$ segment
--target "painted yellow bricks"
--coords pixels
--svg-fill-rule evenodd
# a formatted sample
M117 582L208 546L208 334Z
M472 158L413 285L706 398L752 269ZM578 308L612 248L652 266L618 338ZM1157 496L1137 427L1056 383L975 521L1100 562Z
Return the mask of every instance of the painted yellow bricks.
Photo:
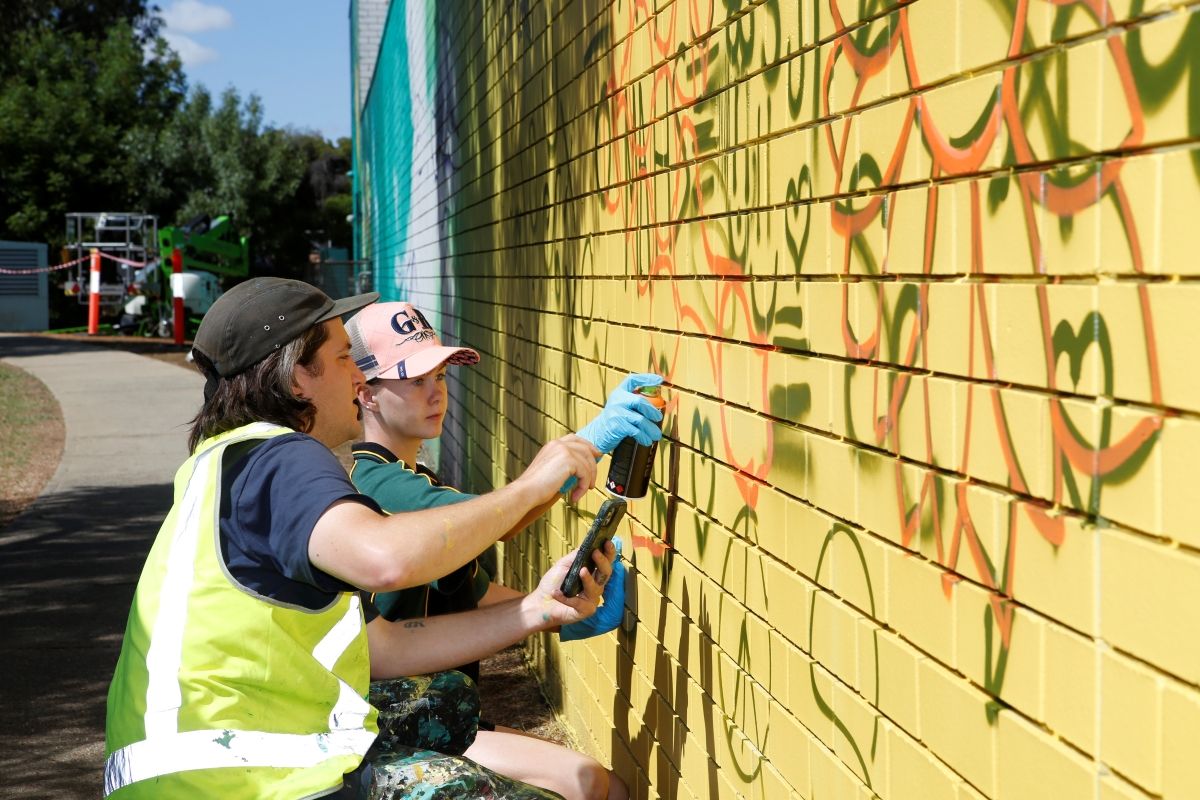
M1200 590L1200 559L1194 554L1120 530L1107 528L1100 531L1100 607L1101 633L1109 643L1124 650L1137 653L1140 658L1188 681L1195 681L1200 675L1200 647L1192 638L1179 635L1179 631L1188 629L1198 606L1190 595Z
M1041 618L999 600L995 594L984 591L965 581L955 586L956 618L956 669L1022 714L1036 720L1043 719L1044 678L1047 662L1044 655L1044 638L1047 625ZM1012 614L1011 623L997 615L997 607L1000 615Z
M919 664L919 678L921 701L919 710L922 740L946 765L960 774L987 796L995 796L997 769L997 727L987 720L988 696L955 676L944 667L928 659Z
M1145 312L1154 310L1150 302L1153 287L1120 284L1101 286L1099 292L1099 312L1101 316L1096 328L1108 340L1104 343L1110 351L1106 373L1102 375L1101 391L1107 395L1140 403L1163 402L1165 397L1154 398L1156 389L1161 394L1162 387L1169 385L1185 387L1188 377L1166 375L1164 368L1168 363L1177 368L1182 347L1186 349L1186 341L1163 340L1156 335L1156 326L1178 316L1183 310L1164 294L1157 294L1161 299L1162 322L1155 316L1147 317ZM1174 287L1181 299L1191 295L1190 287ZM1179 391L1172 392L1174 401L1190 404Z
M1161 794L1162 741L1159 732L1163 731L1162 678L1150 670L1116 653L1103 651L1100 660L1101 737L1099 758L1152 794ZM1130 737L1132 731L1146 732L1144 736Z
M1145 57L1153 61L1185 44L1188 27L1194 23L1193 17L1194 11L1178 11L1134 28L1140 48L1144 48ZM1179 138L1187 111L1183 97L1178 92L1168 92L1160 103L1136 103L1145 114L1145 142L1161 142ZM1122 39L1127 47L1132 44L1130 35L1126 34Z
M1200 265L1191 256L1195 251L1200 233L1186 224L1188 209L1193 207L1200 198L1192 167L1196 157L1194 148L1132 159L1126 162L1127 168L1149 162L1135 173L1133 169L1122 184L1128 184L1130 192L1146 197L1147 210L1131 209L1131 214L1136 213L1139 230L1162 231L1162 235L1150 236L1143 247L1147 271L1157 274L1195 276L1200 270Z
M810 788L811 772L809 761L810 744L813 739L812 734L786 709L778 703L771 702L770 707L770 718L772 734L766 753L772 764L778 767L780 773L791 789L797 792L803 797L812 797Z
M1078 754L1018 715L1006 710L1000 712L998 722L998 783L996 796L998 800L1021 799L1082 797L1091 795L1096 781L1093 765Z
M1162 697L1163 723L1161 738L1163 753L1162 773L1164 798L1179 798L1195 796L1200 790L1200 764L1189 751L1188 744L1200 731L1200 704L1191 688L1172 682L1167 682Z
M1044 628L1045 663L1053 668L1046 671L1044 679L1044 721L1047 727L1064 740L1086 753L1096 753L1096 738L1097 696L1099 653L1095 642L1059 626L1051 624Z
M950 0L935 0L914 5L906 12L915 54L915 74L913 81L916 86L929 86L958 73L963 56L963 44L962 27L966 23L960 20L960 5ZM978 57L978 53L970 53L973 58ZM971 18L977 15L962 15Z
M849 766L832 752L818 745L813 745L810 752L812 791L814 797L837 797L860 798L869 797L865 785Z
M777 632L790 641L793 645L807 649L813 587L811 583L795 572L784 566L772 561L766 561L763 566L770 593L769 601L772 613L766 618L773 620ZM781 613L773 609L786 609Z
M962 377L988 377L984 367L984 348L975 342L976 338L993 337L991 332L983 328L979 310L975 307L977 291L971 285L937 283L929 287L927 296L929 306L926 321L927 331L921 343L928 360L922 364L936 372Z
M873 670L868 669L863 684L864 697L873 698L878 695L878 708L911 737L919 739L921 735L920 716L920 705L921 699L918 677L919 666L924 657L917 650L892 633L880 630L871 637L872 648L878 653L878 672L874 687L871 679L876 678Z
M897 472L901 469L901 463L895 458L863 449L856 451L856 480L858 487L858 504L854 517L857 523L867 530L896 544L902 542L902 522L897 511L898 507L896 493Z
M882 744L887 753L887 774L881 795L892 800L957 800L960 778L938 761L936 757L919 742L892 724L885 722L881 724L882 734Z
M854 683L859 663L857 628L857 616L853 610L823 592L815 592L812 598L811 617L811 638L805 637L801 647L807 650L812 658L820 663L833 673ZM824 698L826 704L831 702L828 698Z
M649 499L634 503L624 533L635 570L627 600L638 627L564 648L547 635L530 641L529 653L583 746L612 763L639 797L1179 798L1200 794L1191 748L1200 727L1200 654L1192 644L1200 561L1200 511L1192 500L1200 435L1196 324L1200 141L1189 119L1189 63L1198 12L1184 3L1028 5L968 14L951 0L877 4L614 2L489 6L454 46L452 164L442 245L439 280L381 272L487 358L458 377L442 459L478 489L510 482L545 440L582 426L629 370L664 372L674 403ZM562 508L503 548L503 575L524 589L578 537L579 515ZM379 266L411 262L372 205L362 254ZM391 174L387 164L360 164L366 202L382 198L367 175Z
M1168 287L1150 285L1138 296L1140 303L1148 312L1155 329L1170 330L1170 336L1155 336L1154 347L1146 349L1157 354L1156 377L1161 383L1161 402L1173 408L1194 412L1200 409L1200 377L1192 367L1193 357L1200 345L1200 337L1193 322L1194 313L1200 300L1200 286L1178 286ZM1144 320L1143 325L1126 335L1142 332L1141 340L1145 342L1148 337ZM1153 400L1153 384L1149 396Z
M806 437L808 456L808 467L806 495L814 504L843 519L851 519L857 502L857 488L853 479L855 470L853 449L847 444L821 436L811 435Z
M1014 583L1009 592L1019 601L1079 631L1094 634L1098 629L1098 609L1094 603L1098 576L1095 568L1099 538L1095 529L1074 515L1061 515L1055 521L1062 525L1062 541L1056 544L1039 532L1031 516L1038 513L1036 508L1021 506L1012 518L1015 522L1014 549L1007 557L1014 560Z
M954 583L951 587L949 598L943 591L943 571L921 558L907 554L897 549L888 549L886 553L887 617L891 628L926 653L948 665L954 663L955 606L953 600Z

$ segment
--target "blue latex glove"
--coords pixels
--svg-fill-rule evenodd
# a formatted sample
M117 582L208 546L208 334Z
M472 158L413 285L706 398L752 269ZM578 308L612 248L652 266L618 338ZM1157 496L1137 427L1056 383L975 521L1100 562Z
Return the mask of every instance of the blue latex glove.
M659 424L663 417L662 412L645 397L632 391L638 387L662 385L662 377L654 374L641 373L628 375L609 396L604 407L596 418L583 427L577 434L590 442L603 453L611 453L624 438L633 437L640 445L647 446L661 439L662 434Z
M609 396L604 407L598 416L586 425L576 434L592 443L603 454L611 453L624 438L633 437L640 445L647 446L662 439L662 432L659 424L663 417L662 412L645 397L632 391L638 387L662 385L662 376L646 373L636 373L628 375ZM560 487L559 494L570 492L576 484L576 479L573 475Z
M588 638L606 633L615 629L621 624L624 612L625 582L625 566L622 559L622 540L614 537L613 542L616 549L616 553L610 578L603 588L603 604L590 618L561 626L559 635L562 642Z

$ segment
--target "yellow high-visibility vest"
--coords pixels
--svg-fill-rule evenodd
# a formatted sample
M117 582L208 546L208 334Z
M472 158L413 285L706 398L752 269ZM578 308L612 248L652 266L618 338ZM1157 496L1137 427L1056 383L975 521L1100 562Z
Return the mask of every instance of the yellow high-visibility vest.
M135 594L116 671L109 691L106 739L105 794L120 798L306 798L340 788L343 774L356 768L377 735L376 712L368 703L369 661L365 626L358 595L342 592L328 607L314 611L259 596L232 581L221 558L218 527L222 456L229 445L293 432L278 426L257 422L204 441L175 476L175 503L152 546Z

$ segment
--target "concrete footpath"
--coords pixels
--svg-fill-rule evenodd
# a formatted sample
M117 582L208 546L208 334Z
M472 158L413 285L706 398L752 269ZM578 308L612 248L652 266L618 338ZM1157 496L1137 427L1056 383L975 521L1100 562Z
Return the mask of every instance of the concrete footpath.
M198 374L163 361L84 343L42 337L0 334L0 358L36 376L47 385L62 407L66 436L61 465L35 503L0 532L0 630L4 638L0 709L0 798L95 798L101 796L106 692L119 650L133 590L149 545L170 506L173 474L186 457L187 424L201 404L203 380Z

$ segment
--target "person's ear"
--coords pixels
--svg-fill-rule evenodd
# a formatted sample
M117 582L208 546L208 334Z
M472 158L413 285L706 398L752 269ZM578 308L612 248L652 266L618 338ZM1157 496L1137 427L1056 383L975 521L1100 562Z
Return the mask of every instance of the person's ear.
M377 405L373 389L368 385L364 383L358 385L356 391L358 402L362 408L373 411L377 409Z

